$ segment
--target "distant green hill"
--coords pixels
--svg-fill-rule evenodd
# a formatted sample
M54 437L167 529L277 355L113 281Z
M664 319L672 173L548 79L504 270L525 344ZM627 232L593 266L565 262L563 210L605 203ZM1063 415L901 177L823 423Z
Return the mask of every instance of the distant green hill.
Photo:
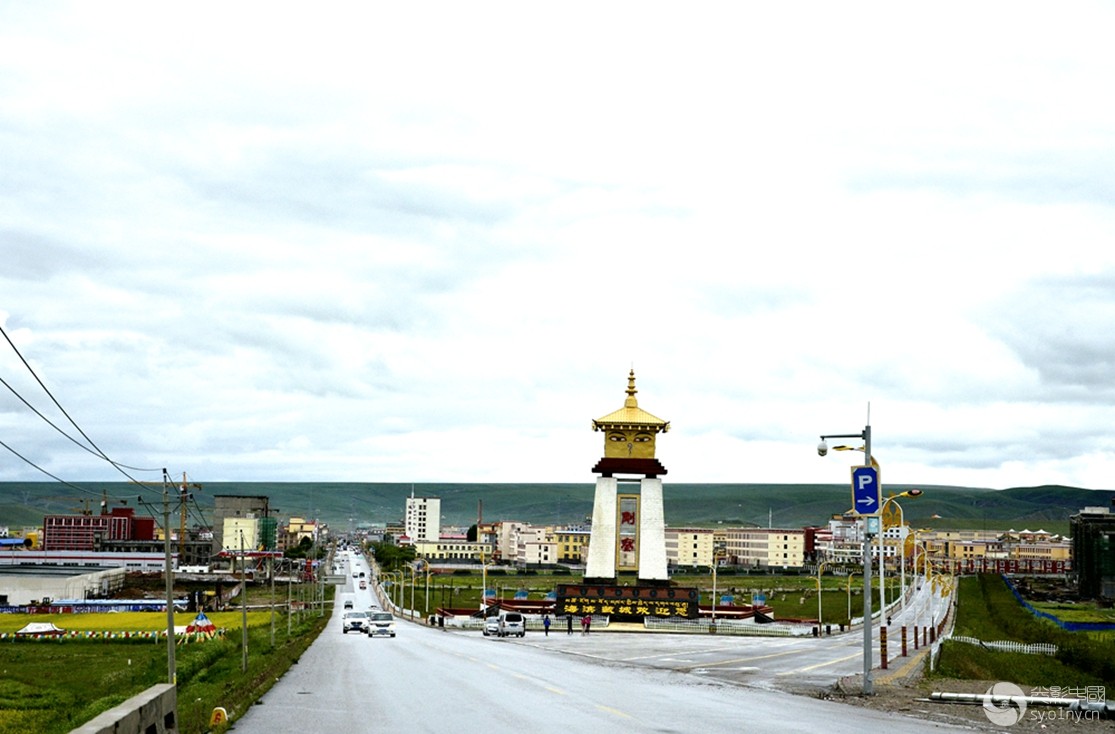
M407 495L441 497L444 525L469 526L482 514L485 520L516 520L538 524L581 524L591 517L594 488L593 484L523 484L285 483L209 483L196 490L196 507L190 511L190 526L208 517L216 495L266 495L280 517L318 517L340 531L366 523L381 524L402 520ZM665 508L667 523L672 526L750 525L785 527L819 525L850 508L850 488L846 485L768 484L673 484L665 483ZM1045 529L1054 532L1066 532L1068 518L1085 506L1110 505L1115 491L1055 486L1023 487L1004 490L922 485L921 497L899 499L907 522L920 527ZM7 483L0 483L0 524L15 528L40 524L44 514L75 514L87 508L96 513L103 493L114 507L125 501L143 514L161 515L162 488L115 483L83 483L80 490L55 483ZM910 486L888 485L886 494L903 492Z

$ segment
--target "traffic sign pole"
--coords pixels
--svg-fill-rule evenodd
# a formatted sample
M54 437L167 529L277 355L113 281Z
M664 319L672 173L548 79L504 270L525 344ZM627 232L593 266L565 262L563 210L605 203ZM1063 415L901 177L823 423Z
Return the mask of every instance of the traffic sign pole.
M870 539L868 531L868 518L877 516L881 509L881 487L879 481L878 470L872 456L871 441L871 428L869 422L861 434L838 434L822 435L818 453L823 457L827 451L826 438L861 438L864 442L863 450L868 467L853 468L853 512L859 513L862 521L864 598L863 641L863 695L873 695L873 687L871 671L873 658L872 649L872 559ZM869 469L862 476L862 495L857 495L855 469ZM870 513L861 512L857 499L864 499L863 508L874 507Z

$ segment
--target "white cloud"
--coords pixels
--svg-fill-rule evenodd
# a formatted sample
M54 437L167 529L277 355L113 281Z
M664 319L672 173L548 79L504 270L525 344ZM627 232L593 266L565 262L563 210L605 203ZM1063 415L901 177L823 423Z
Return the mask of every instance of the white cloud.
M815 457L816 435L862 429L869 404L889 482L1005 486L1048 482L1106 487L1110 391L1106 385L1115 221L1107 180L1114 148L1109 6L1085 3L1053 14L1037 3L946 4L925 12L884 3L794 6L622 4L542 8L503 3L422 7L256 5L171 7L54 3L0 10L0 243L0 323L78 422L117 460L217 479L587 482L601 446L588 421L620 406L628 368L636 367L643 407L673 422L659 449L673 481L843 482L842 460ZM10 396L0 401L0 439L69 480L119 477L61 437ZM37 404L48 403L11 352L0 358L0 374ZM9 456L0 479L42 478L35 470Z

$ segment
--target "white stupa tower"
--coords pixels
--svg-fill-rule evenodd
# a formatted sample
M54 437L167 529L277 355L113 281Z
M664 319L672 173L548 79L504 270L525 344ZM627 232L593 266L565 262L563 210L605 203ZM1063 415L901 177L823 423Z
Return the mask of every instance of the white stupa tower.
M591 534L585 576L585 583L615 584L618 572L636 571L639 583L649 585L668 585L662 477L667 469L655 458L656 436L669 430L669 423L641 409L636 398L635 376L632 368L629 374L624 407L592 422L593 429L605 433L604 456L592 470L597 475Z

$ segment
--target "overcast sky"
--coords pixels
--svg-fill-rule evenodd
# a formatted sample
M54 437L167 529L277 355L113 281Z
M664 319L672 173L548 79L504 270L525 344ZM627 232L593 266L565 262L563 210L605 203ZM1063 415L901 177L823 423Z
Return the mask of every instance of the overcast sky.
M672 423L657 445L669 482L845 483L860 454L815 452L820 433L858 433L870 419L883 482L1004 487L1057 483L1092 488L1115 487L1115 94L1115 6L1109 3L526 3L27 3L3 0L0 15L0 325L73 420L114 461L208 481L589 482L605 441L590 422L622 406L629 369L635 369L640 407ZM70 442L0 387L0 441L65 481L124 480L120 472ZM81 440L5 341L0 343L0 376L27 401ZM0 480L50 480L10 451L0 450Z

